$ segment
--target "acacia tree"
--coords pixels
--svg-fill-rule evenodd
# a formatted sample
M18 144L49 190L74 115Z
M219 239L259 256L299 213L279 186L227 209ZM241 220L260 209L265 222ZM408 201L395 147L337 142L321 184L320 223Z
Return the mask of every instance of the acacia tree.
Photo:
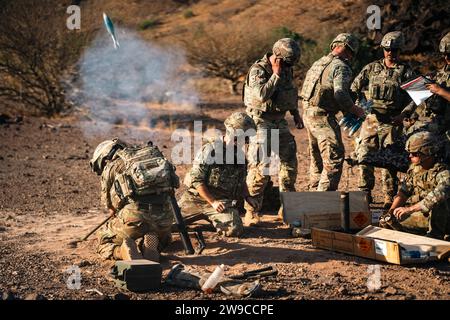
M65 9L70 5L70 1L65 5L56 0L10 0L5 2L0 9L0 69L0 97L3 107L25 110L29 113L49 115L63 111L70 106L65 97L64 85L62 81L67 70L76 61L85 38L84 34L80 32L69 31L66 27L66 21L67 15Z
M256 60L261 58L265 52L270 51L271 47L276 39L276 35L272 31L255 28L251 29L251 25L243 26L225 25L221 24L207 29L201 26L194 32L191 37L182 40L186 50L188 59L191 64L200 68L208 76L217 77L229 80L231 93L238 94L238 86L245 76L249 68Z

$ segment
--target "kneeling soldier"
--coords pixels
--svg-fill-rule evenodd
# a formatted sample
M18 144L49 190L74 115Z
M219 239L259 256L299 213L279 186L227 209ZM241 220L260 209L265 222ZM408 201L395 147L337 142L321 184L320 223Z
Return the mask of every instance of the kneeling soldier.
M245 181L247 172L245 157L238 159L239 138L244 138L247 145L248 140L245 136L251 131L255 132L256 127L251 117L242 112L235 112L225 120L226 133L224 137L207 143L203 146L201 152L197 155L193 165L185 180L188 190L181 196L180 205L183 215L203 215L216 229L219 234L227 236L240 236L244 230L236 203L246 197L251 203ZM232 157L228 156L231 151ZM232 159L232 163L227 162Z
M103 141L96 149L90 164L93 171L102 177L101 181L102 189L101 194L102 202L114 217L98 233L99 244L96 251L105 259L126 260L139 259L143 258L154 261L158 261L161 250L171 241L171 226L173 222L173 213L170 200L174 189L179 186L179 180L175 173L175 168L151 142L143 146L130 146L124 142L117 139Z
M406 149L410 154L411 165L396 197L387 215L380 217L380 226L397 230L416 233L426 233L427 236L435 238L449 240L450 230L450 172L443 163L438 162L437 154L439 150L438 146L438 142L430 132L420 132L411 136L406 143ZM407 207L405 205L408 199L411 205Z

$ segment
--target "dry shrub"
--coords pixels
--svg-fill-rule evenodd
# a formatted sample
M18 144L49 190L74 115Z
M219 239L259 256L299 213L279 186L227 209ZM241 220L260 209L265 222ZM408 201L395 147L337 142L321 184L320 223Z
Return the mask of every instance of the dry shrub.
M50 116L68 109L71 105L66 101L64 86L62 80L66 71L77 59L86 40L86 35L78 31L71 31L67 29L66 24L67 15L66 9L70 1L65 4L55 0L12 0L4 1L0 9L0 71L0 94L1 104L7 113L18 112Z

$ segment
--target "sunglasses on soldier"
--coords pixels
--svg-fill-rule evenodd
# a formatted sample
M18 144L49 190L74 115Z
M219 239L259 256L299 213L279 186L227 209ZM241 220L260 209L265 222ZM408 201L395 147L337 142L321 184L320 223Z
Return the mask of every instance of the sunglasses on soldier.
M384 47L382 48L387 52L394 52L394 53L399 51L400 50L396 48L392 48Z
M420 152L410 152L410 154L409 152L410 156L414 157L418 157L423 154Z

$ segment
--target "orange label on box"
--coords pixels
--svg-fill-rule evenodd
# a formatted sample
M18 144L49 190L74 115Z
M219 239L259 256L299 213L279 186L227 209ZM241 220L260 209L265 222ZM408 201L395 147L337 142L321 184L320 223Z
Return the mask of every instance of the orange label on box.
M358 247L362 252L367 253L371 250L371 242L370 240L358 239L357 244Z
M366 215L362 213L358 213L353 219L353 220L357 226L361 227L365 225L368 221L368 219Z

